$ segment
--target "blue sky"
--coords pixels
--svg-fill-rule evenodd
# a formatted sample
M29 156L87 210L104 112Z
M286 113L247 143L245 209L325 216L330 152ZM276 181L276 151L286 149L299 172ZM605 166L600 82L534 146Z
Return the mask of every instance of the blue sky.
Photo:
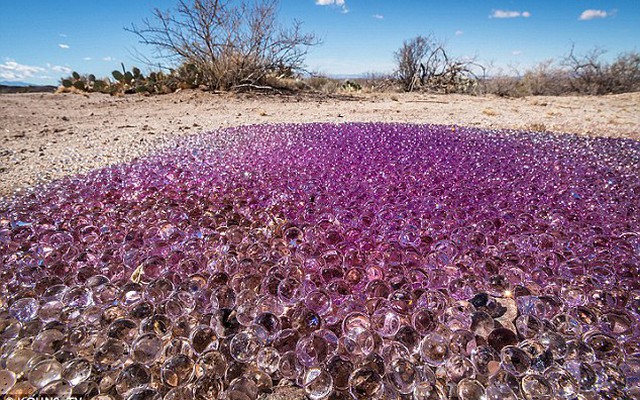
M393 53L405 40L420 35L431 35L445 42L449 54L460 57L476 57L481 63L506 70L515 67L523 69L550 58L558 59L574 45L579 54L597 46L607 50L605 57L611 58L623 51L640 51L640 0L600 1L537 0L533 1L461 0L281 0L280 17L283 23L296 19L302 21L306 30L314 32L323 40L323 44L312 49L307 58L307 66L310 71L336 75L359 74L371 72L393 72ZM152 8L169 9L176 3L171 0L99 0L89 1L67 0L0 0L0 80L55 84L72 70L106 77L123 62L128 68L138 63L132 55L136 50L150 55L152 50L137 43L137 38L122 29L151 15Z

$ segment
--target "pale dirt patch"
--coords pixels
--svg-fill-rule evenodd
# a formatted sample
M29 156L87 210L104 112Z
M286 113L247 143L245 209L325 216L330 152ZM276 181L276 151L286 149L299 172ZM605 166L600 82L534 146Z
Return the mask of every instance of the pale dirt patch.
M175 94L147 97L136 95L116 97L100 94L0 94L0 196L5 196L42 182L128 160L156 149L176 137L232 126L264 123L353 122L391 122L424 123L468 126L492 129L514 129L640 139L640 93L594 97L585 96L506 98L480 96L381 93L352 95L332 98L306 95L280 96L218 94L195 91L183 91Z

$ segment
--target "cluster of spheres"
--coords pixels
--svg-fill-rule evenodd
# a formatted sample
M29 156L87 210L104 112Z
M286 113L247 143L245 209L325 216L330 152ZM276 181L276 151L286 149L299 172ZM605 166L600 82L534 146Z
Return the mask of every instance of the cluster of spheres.
M76 397L99 400L175 400L208 399L250 400L269 397L277 386L293 386L310 399L532 399L640 399L640 143L628 140L492 131L456 127L389 124L310 124L253 126L223 130L178 141L171 148L146 158L58 181L0 204L0 395Z

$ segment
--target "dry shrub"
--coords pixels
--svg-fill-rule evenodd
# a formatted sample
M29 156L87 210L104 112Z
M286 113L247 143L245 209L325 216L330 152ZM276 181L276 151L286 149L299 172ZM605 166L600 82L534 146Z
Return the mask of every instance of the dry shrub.
M399 82L405 91L410 92L418 88L431 92L444 93L459 93L476 94L478 87L478 74L484 76L485 68L473 59L456 59L449 56L443 44L437 42L431 37L418 36L410 40L404 41L402 47L394 53L397 68L396 73Z
M67 87L60 85L55 91L54 93L58 94L67 93L77 94L81 94L85 95L87 92L76 88L74 87Z
M640 91L640 53L636 52L622 53L611 63L607 63L601 60L602 55L606 54L604 50L597 48L585 54L581 55L575 55L572 49L568 56L565 58L564 62L572 76L571 85L574 92L582 94L598 95L607 94L615 94L629 92Z
M569 92L570 88L569 77L568 73L555 65L554 60L547 60L538 64L530 70L526 71L522 78L518 83L519 85L518 92L527 95L561 95Z
M309 77L304 80L304 82L308 88L314 91L326 94L333 94L338 92L341 88L341 84L340 80L331 78L325 76L319 75L315 75Z
M572 49L569 54L559 61L547 60L540 63L522 73L516 70L509 74L500 72L486 77L477 79L476 87L480 93L496 95L506 97L515 97L545 95L552 96L574 94L592 95L615 94L640 91L640 53L636 52L620 53L611 63L601 60L606 51L598 49L592 50L582 55L576 55Z
M269 90L274 89L278 91L287 92L295 92L303 90L307 88L306 84L303 79L292 77L280 77L272 75L265 77L264 82L264 90Z
M368 73L361 78L353 79L354 82L361 86L363 92L368 93L379 93L401 91L402 87L398 83L391 75L387 74Z
M420 69L424 59L434 54L438 47L432 37L418 36L417 37L404 41L402 47L395 52L394 55L396 61L397 69L396 73L399 81L402 85L405 91L411 92L419 82L420 78Z
M547 128L545 124L543 123L532 123L528 125L527 126L527 130L535 132L547 132Z
M520 97L525 95L520 86L520 78L512 76L500 74L498 75L483 79L480 84L482 92L486 94L493 94L502 97Z
M281 27L277 20L278 0L180 0L174 10L168 11L155 10L151 20L145 19L140 26L134 25L126 29L138 36L141 43L154 47L158 56L166 59L174 65L194 65L203 84L211 89L224 90L250 86L263 86L270 77L292 78L301 70L309 47L319 44L316 35L302 32L301 23L296 21L291 27Z
M621 53L612 64L608 66L608 73L612 78L609 89L613 93L635 92L640 90L640 53L636 52Z

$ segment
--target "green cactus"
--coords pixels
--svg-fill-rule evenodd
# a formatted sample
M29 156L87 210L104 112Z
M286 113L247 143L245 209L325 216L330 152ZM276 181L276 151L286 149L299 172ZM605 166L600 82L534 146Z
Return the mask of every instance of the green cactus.
M361 85L356 82L351 81L347 80L342 86L342 87L344 90L353 91L359 91L362 89Z
M179 81L185 84L190 87L197 87L199 83L198 70L197 66L191 63L187 63L180 66L176 72L171 74L176 76Z
M61 79L61 85L66 88L74 88L81 91L90 92L108 93L112 95L130 94L139 93L158 94L171 93L180 87L195 87L198 79L198 72L196 66L192 64L185 64L168 74L161 71L150 72L146 78L138 67L132 67L132 71L127 71L122 63L123 71L115 70L111 73L113 79L104 77L106 78L99 79L93 74L82 75L74 71L69 77Z
M84 82L82 80L78 80L74 82L73 83L73 87L74 87L79 90L84 91L86 90L86 86Z
M115 95L119 93L120 91L120 87L117 85L112 85L107 88L105 92L111 94L111 95Z
M97 92L103 92L108 85L105 81L101 80L95 80L93 83L93 90Z

